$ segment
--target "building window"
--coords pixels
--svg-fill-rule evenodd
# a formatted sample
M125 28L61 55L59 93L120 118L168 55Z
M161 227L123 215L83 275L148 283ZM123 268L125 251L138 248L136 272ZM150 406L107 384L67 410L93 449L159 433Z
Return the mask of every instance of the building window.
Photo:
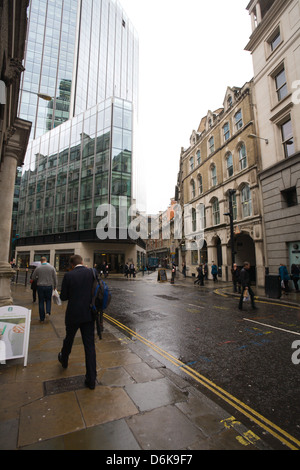
M213 153L215 149L214 144L214 137L212 136L209 140L209 153L211 154Z
M290 118L287 121L281 125L282 141L282 142L284 149L285 158L289 157L295 153L294 140L293 135L292 122Z
M240 170L247 168L247 159L246 148L244 144L242 144L239 149L239 158Z
M279 26L278 27L271 36L268 41L270 48L272 52L278 47L282 40Z
M282 198L282 206L283 208L292 207L298 204L298 200L296 187L291 187L293 188L290 188L281 192Z
M191 195L192 199L195 198L195 183L193 179L191 182Z
M275 76L276 94L277 92L278 101L280 101L287 96L288 91L287 86L286 76L284 66L283 66L278 73L277 72Z
M201 152L202 151L198 150L196 155L197 159L197 164L200 165L201 163Z
M237 203L236 194L234 194L236 193L232 194L232 200L233 216L233 220L237 220Z
M227 123L223 126L223 131L224 139L225 143L230 137L230 132L229 123Z
M228 177L234 176L233 175L233 158L231 153L229 153L226 158L227 172Z
M199 174L198 179L199 194L200 196L203 192L203 179L201 174L200 176Z
M235 123L236 129L237 131L241 129L243 126L242 111L240 110L235 114L234 119L235 117Z
M192 231L195 232L196 230L196 221L197 223L196 214L196 209L194 208L192 208Z
M200 204L200 206L198 210L199 215L200 229L200 230L204 230L206 227L206 211L205 206L204 204Z
M194 157L191 157L190 160L190 171L193 171L194 169Z
M212 186L216 186L217 184L217 173L216 166L213 164L211 168L211 180Z
M213 223L213 225L217 225L220 224L220 214L219 203L218 199L214 199L213 203L212 204Z
M243 218L248 217L252 215L252 204L250 187L247 185L245 185L242 190L241 193L241 194L242 214Z

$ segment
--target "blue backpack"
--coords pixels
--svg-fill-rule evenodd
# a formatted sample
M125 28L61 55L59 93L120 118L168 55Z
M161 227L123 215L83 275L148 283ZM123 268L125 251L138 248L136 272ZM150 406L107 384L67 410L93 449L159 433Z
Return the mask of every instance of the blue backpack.
M109 306L111 299L111 293L108 286L102 279L100 281L99 279L94 269L93 268L93 273L94 279L92 291L92 299L91 306L93 313L102 312Z

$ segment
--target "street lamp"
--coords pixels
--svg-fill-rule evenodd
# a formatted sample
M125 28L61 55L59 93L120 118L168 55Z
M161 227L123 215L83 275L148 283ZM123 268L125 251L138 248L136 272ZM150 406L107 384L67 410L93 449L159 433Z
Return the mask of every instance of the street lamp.
M52 101L53 98L50 95L42 93L38 93L27 90L22 90L25 92L37 95L40 98L46 101Z
M232 198L233 196L236 192L236 190L231 190L231 188L228 192L229 196L229 212L223 214L230 217L230 225L231 241L231 245L232 263L232 267L235 262L235 257L234 240L234 236L233 217L233 203Z
M268 145L269 141L268 139L260 137L254 134L251 134L247 136L252 139L259 139L264 140L267 145Z

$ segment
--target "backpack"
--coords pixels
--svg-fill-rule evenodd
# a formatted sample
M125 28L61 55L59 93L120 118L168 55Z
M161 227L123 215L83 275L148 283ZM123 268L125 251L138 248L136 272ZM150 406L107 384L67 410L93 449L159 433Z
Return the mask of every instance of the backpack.
M94 279L92 291L92 299L91 306L92 310L94 313L102 311L106 309L110 303L111 299L111 293L108 286L103 280L99 280L97 274L96 274L94 269L93 268L93 273Z

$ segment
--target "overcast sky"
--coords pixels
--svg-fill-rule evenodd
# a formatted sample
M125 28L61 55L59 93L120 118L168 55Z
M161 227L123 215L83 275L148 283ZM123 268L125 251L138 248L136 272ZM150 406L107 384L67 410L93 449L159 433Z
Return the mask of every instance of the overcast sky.
M138 142L136 155L141 163L138 176L144 198L138 197L138 208L153 214L167 208L175 192L181 147L188 148L191 133L198 128L201 118L206 115L208 110L214 110L222 106L227 86L242 86L253 77L252 55L244 50L251 34L251 23L249 14L246 8L249 0L119 0L138 33L140 46L139 67L139 110L137 136Z

